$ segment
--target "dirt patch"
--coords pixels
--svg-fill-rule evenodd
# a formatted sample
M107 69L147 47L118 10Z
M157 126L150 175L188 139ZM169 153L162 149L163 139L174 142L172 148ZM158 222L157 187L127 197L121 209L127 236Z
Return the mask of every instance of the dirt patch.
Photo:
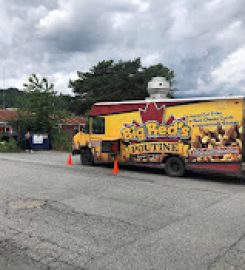
M46 203L46 201L45 200L29 199L20 199L12 201L11 200L8 204L8 207L12 209L26 209L41 208L45 207Z

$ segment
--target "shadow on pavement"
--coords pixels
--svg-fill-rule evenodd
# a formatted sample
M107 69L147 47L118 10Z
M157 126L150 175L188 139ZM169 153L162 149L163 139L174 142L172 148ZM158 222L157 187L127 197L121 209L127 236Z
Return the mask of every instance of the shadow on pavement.
M194 181L206 181L219 183L219 182L223 184L240 185L245 185L245 174L241 175L236 174L229 174L215 173L203 171L198 171L200 172L194 171L187 171L184 177L186 180L186 178L190 179ZM153 174L162 175L166 176L164 168L156 168L126 165L120 165L120 168L127 171L132 171ZM99 166L110 168L113 166L111 165L106 164L101 165L101 163ZM182 177L178 178L181 182Z

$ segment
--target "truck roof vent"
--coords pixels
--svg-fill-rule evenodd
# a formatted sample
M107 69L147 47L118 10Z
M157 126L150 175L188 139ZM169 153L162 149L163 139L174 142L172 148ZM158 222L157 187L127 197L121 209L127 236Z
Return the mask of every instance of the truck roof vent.
M168 95L170 91L170 85L169 81L167 81L165 77L154 77L148 82L148 86L147 89L150 96L146 99L160 99L164 98L164 99L168 98Z

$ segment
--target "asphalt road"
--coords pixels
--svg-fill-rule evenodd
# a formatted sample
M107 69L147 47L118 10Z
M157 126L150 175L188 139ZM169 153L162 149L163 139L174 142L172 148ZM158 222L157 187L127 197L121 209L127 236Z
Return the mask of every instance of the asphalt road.
M31 154L26 153L14 154L0 154L0 269L9 270L49 269L112 270L167 270L198 270L245 269L245 184L239 178L210 175L191 174L183 178L170 178L158 170L122 168L117 176L113 175L110 167L87 167L79 165L79 157L73 158L73 167L66 166L67 154L54 152L38 152Z

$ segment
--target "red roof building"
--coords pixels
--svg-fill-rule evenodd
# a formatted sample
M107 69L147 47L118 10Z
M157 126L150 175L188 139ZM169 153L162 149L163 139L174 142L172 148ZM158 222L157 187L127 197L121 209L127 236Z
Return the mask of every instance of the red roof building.
M16 120L18 117L17 111L13 110L4 109L6 110L1 109L0 112L0 122L8 122L14 120Z
M85 117L77 116L73 116L75 117L70 117L63 119L63 121L59 123L59 129L64 131L68 131L69 132L72 137L74 133L74 130L81 131L85 126L85 124L87 120Z
M0 109L0 133L4 132L8 132L11 129L10 122L17 119L18 117L17 111L15 110L4 109Z
M87 121L85 117L77 116L73 116L75 117L69 117L62 120L58 125L59 129L61 130L68 131L71 135L72 136L74 132L75 128L77 131L81 131L85 125L86 121ZM0 133L7 132L12 128L10 124L11 121L19 119L18 118L18 114L16 110L4 109L6 110L0 109Z

